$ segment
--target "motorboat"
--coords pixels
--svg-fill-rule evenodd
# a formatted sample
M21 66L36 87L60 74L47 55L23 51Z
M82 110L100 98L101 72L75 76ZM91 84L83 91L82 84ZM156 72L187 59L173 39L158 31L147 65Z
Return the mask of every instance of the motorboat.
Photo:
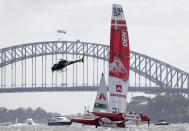
M169 125L171 123L164 121L166 120L159 120L159 122L154 124L155 125Z
M0 123L0 126L8 126L12 124L11 122L3 122L5 123Z
M32 119L33 118L28 118L26 121L26 125L36 125Z
M48 121L48 126L58 125L56 126L60 125L64 126L68 126L72 124L72 122L70 122L70 120L64 116L51 116L53 117L49 120Z

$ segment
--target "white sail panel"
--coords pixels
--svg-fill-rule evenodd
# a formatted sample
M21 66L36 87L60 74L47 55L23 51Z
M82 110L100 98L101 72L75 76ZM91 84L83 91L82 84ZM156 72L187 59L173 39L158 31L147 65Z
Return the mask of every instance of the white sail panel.
M103 72L101 78L100 83L96 97L95 103L94 105L93 112L102 112L107 111L108 107L108 97L107 93L106 84Z

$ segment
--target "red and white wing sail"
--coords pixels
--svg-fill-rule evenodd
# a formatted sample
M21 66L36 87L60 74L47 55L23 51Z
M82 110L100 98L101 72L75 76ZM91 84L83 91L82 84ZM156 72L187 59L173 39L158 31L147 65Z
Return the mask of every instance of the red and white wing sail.
M114 4L113 3L112 10L111 30L110 43L110 49L109 68L109 82L110 86L109 91L109 111L112 112L125 112L126 110L126 102L128 89L129 77L129 73L130 55L129 44L128 33L125 19L123 10L121 6L122 5Z

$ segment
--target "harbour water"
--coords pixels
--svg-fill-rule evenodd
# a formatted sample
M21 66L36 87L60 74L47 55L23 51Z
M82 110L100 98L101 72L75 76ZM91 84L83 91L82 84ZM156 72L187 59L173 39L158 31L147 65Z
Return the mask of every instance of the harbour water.
M96 128L93 126L83 126L79 125L75 124L77 125L65 126L52 126L42 125L20 126L15 126L17 125L11 126L0 126L0 131L189 131L189 124L172 124L165 126L160 126L150 125L150 127L146 126L148 125L143 125L136 127L138 126L129 126L126 128L112 128L100 127Z

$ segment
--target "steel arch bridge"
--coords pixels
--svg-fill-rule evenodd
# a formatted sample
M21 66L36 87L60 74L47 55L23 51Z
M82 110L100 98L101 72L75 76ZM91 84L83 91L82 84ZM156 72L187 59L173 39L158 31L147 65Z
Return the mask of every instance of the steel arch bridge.
M99 70L99 60L101 60L102 70L108 74L108 70L109 46L100 44L91 43L76 41L48 41L46 42L41 42L18 45L0 49L0 62L1 74L0 79L1 85L0 92L21 92L44 91L93 91L97 89L98 79L100 75ZM189 93L189 74L183 71L168 64L153 58L146 55L131 51L131 56L130 69L134 75L134 84L129 86L129 91L139 91L155 93L160 92L185 93ZM82 83L78 85L78 79L82 79L82 78L78 77L79 72L82 72L78 68L79 65L73 65L72 85L67 85L69 72L66 69L66 73L62 72L62 81L61 86L57 86L57 74L51 74L51 85L47 84L49 75L47 72L47 64L50 60L46 56L52 56L51 60L52 64L57 62L57 55L61 55L67 59L67 55L72 55L72 58L78 58L78 56L85 54L87 58L86 66L83 63L83 69L82 76L83 78ZM41 72L41 85L37 85L38 75L39 72ZM88 57L92 58L92 66L91 70L88 62ZM39 58L40 55L41 61L39 65L36 61L37 57ZM21 84L17 84L17 80L20 75L21 79ZM20 61L21 71L17 69L18 63ZM31 62L28 66L27 59L31 59ZM31 73L27 73L27 68L30 68ZM31 83L31 87L27 85L28 81L32 82ZM42 70L38 71L37 68L40 65ZM7 72L8 66L10 66L10 70L8 74ZM7 83L12 83L8 87ZM90 80L91 75L94 77ZM94 63L96 63L96 67L94 67ZM94 82L91 85L90 81ZM30 75L28 80L28 74ZM140 82L143 80L145 82Z

